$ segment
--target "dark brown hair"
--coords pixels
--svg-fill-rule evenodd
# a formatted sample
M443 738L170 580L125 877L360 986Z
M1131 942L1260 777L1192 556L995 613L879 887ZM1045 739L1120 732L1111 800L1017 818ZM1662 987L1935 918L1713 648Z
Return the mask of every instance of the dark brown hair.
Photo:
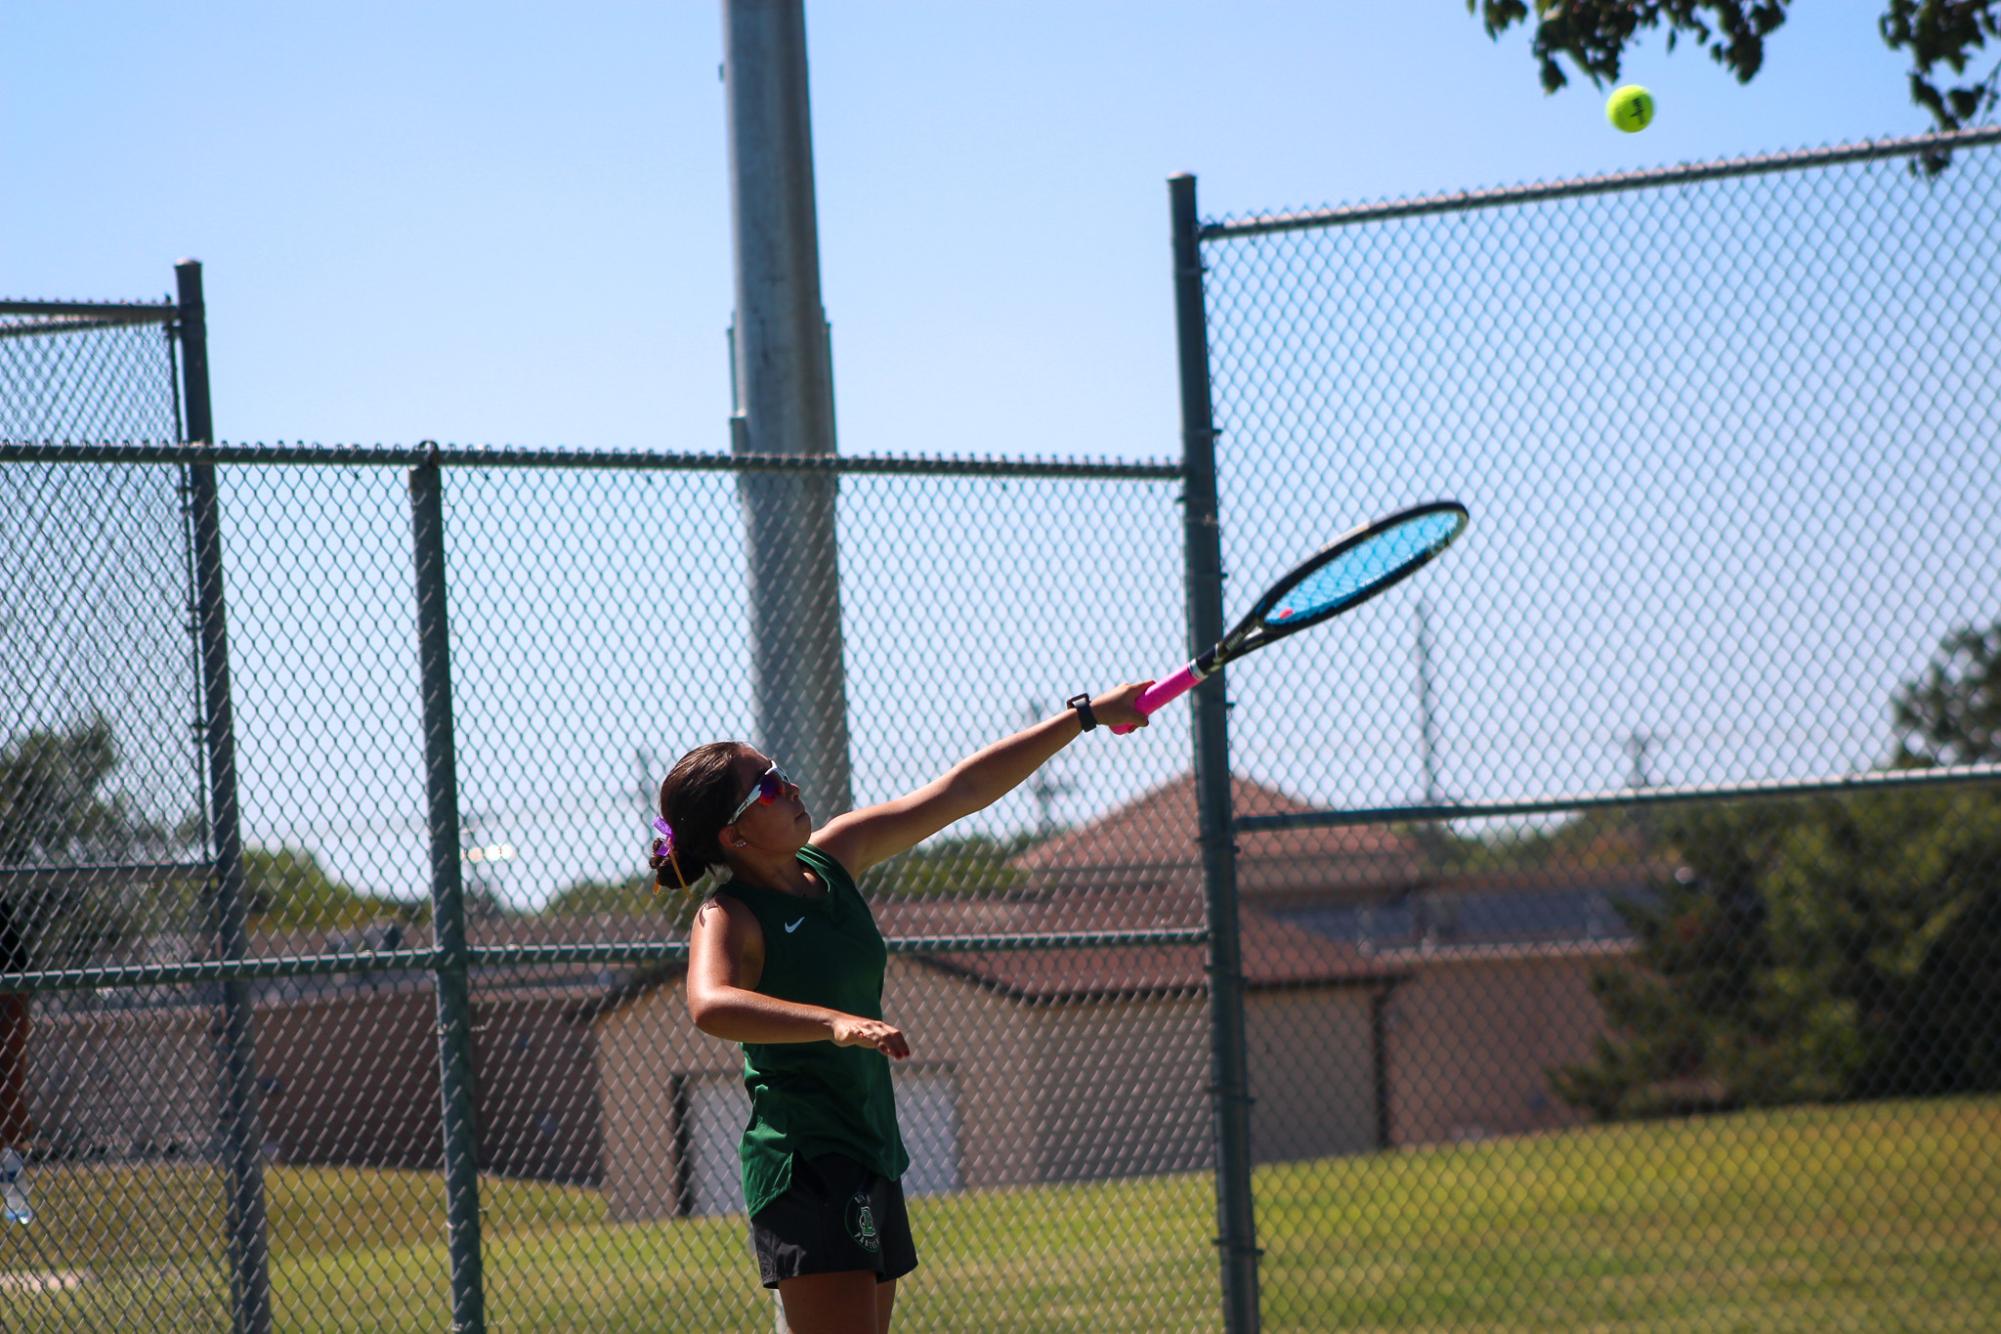
M732 766L745 747L737 741L707 743L687 752L671 768L659 791L659 811L673 830L673 856L657 853L649 858L658 886L678 889L699 879L711 866L725 862L718 835L740 797Z

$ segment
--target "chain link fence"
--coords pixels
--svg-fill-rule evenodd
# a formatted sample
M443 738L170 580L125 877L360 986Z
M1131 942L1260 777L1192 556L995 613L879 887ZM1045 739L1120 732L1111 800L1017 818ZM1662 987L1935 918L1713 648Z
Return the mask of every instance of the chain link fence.
M655 787L682 749L759 728L743 513L760 477L832 483L840 541L839 609L788 606L783 563L760 565L757 611L797 612L796 653L840 679L856 802L896 796L1075 693L1180 662L1197 626L1350 525L1443 494L1473 509L1470 534L1423 575L1339 623L1242 662L1136 738L1087 737L995 807L870 875L863 887L892 946L884 1008L911 1036L897 1091L921 1269L897 1296L899 1327L1065 1329L1975 1324L1997 1299L2001 848L1992 718L2001 608L1996 139L1965 134L1939 177L1907 169L1941 140L1199 227L1184 268L1190 459L1200 463L1213 411L1221 587L1190 556L1207 519L1196 465L208 445L197 284L161 307L0 304L0 497L6 566L1 1125L21 1164L0 1246L8 1328L770 1328L747 1248L734 1149L745 1114L737 1050L693 1030L681 990L690 907L644 873ZM1191 608L1122 596L1189 562ZM1228 694L1228 750L1199 742ZM1219 865L1236 890L1222 917L1207 902Z
M760 1328L773 1321L745 1245L735 1142L746 1112L737 1049L694 1031L680 990L689 902L655 892L644 863L658 778L682 747L754 731L738 490L747 476L816 470L838 480L846 697L857 800L896 796L1073 694L1179 652L1178 607L1102 598L1178 562L1177 465L987 460L775 460L526 452L11 442L4 471L14 514L34 508L37 469L67 467L73 501L107 511L143 480L212 467L224 554L244 948L235 956L128 867L106 884L147 911L112 932L91 908L60 898L62 913L97 932L81 955L24 951L8 983L34 998L19 1101L33 1222L0 1233L12 1309L31 1327L439 1328ZM893 951L887 1003L917 1050L897 1078L925 1276L899 1303L919 1326L1022 1327L1068 1305L1071 1324L1201 1325L1214 1311L1201 897L1190 834L1120 842L1116 875L1064 841L1109 809L1170 829L1189 793L1186 722L1169 719L1130 750L1067 753L1023 789L865 883ZM251 1013L261 1214L234 1199L222 979L243 987ZM161 827L199 906L229 880L203 848L198 736L186 795ZM61 618L77 583L54 578L16 604L35 625L29 662L67 661L81 651ZM9 677L10 736L70 735L30 709L36 676ZM204 705L193 676L160 686L184 744ZM441 629L449 644L449 711L424 644ZM437 804L440 727L448 727L451 810ZM54 571L72 570L100 536L86 526ZM51 864L38 879L66 892L85 868ZM191 591L171 599L184 663ZM463 1017L441 999L463 969ZM796 651L841 673L822 643ZM128 714L116 698L103 709L115 735Z
M1552 186L1206 223L1200 228L1224 553L1233 605L1350 524L1410 503L1455 496L1473 510L1470 532L1437 566L1326 631L1231 667L1231 772L1284 810L1238 813L1241 911L1339 942L1378 972L1371 1065L1361 1004L1250 994L1251 1085L1260 1102L1324 1108L1343 1088L1375 1088L1377 1157L1326 1157L1253 1124L1260 1310L1267 1328L1615 1325L1975 1327L2001 1302L2001 1044L2001 790L1995 713L2001 675L2001 160L1992 131L1960 137L1943 176L1913 169L1931 139ZM1263 869L1280 839L1353 839L1303 881Z
M204 919L210 875L191 553L189 475L181 466L117 470L97 457L105 441L175 442L184 436L172 306L29 302L0 306L0 439L41 449L0 465L0 673L5 680L6 726L0 741L0 972L73 973L177 958L214 929ZM218 1137L214 1101L174 1096L176 1088L213 1076L202 1044L221 1018L212 997L187 987L154 984L105 991L0 989L0 1177L11 1177L0 1244L0 1278L10 1325L32 1325L58 1308L41 1304L114 1255L188 1258L217 1225L215 1175L203 1162ZM227 1270L177 1263L154 1265L126 1314L142 1321L206 1301L228 1311ZM107 1184L65 1200L69 1166L96 1156L95 1126L120 1124L119 1158L155 1162L157 1171L91 1167ZM170 1050L147 1042L141 1017L178 1040Z

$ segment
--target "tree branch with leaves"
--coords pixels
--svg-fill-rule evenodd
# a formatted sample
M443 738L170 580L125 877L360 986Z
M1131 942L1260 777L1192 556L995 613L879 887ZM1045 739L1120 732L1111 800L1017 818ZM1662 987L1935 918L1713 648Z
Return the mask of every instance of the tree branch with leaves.
M1764 67L1767 41L1785 24L1792 0L1639 0L1625 3L1604 0L1467 0L1468 13L1478 14L1489 36L1495 38L1522 24L1534 23L1531 49L1544 90L1554 92L1569 83L1566 63L1599 87L1618 83L1624 54L1644 34L1665 29L1669 51L1684 39L1691 40L1742 83L1750 83ZM2001 104L2001 59L1981 69L1980 57L1991 41L2001 47L2001 0L1890 0L1875 22L1880 37L1890 49L1909 54L1909 88L1912 101L1927 110L1941 131L1965 129Z

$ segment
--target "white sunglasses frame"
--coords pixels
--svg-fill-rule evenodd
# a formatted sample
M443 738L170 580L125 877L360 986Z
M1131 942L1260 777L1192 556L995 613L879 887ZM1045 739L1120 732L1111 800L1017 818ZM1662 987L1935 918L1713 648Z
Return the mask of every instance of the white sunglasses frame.
M758 776L750 792L738 807L734 810L725 824L735 824L759 800L765 778L775 775L783 786L793 786L792 780L781 770L778 764L774 762Z

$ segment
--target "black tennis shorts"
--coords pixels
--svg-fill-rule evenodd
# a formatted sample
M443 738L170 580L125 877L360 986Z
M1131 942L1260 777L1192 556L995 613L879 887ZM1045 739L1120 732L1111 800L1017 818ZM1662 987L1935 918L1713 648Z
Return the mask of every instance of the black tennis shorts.
M914 1271L917 1262L900 1182L879 1176L843 1155L825 1155L809 1159L801 1155L794 1157L792 1181L787 1191L752 1218L750 1232L763 1286L775 1290L782 1280L806 1275L859 1270L873 1271L881 1283Z

